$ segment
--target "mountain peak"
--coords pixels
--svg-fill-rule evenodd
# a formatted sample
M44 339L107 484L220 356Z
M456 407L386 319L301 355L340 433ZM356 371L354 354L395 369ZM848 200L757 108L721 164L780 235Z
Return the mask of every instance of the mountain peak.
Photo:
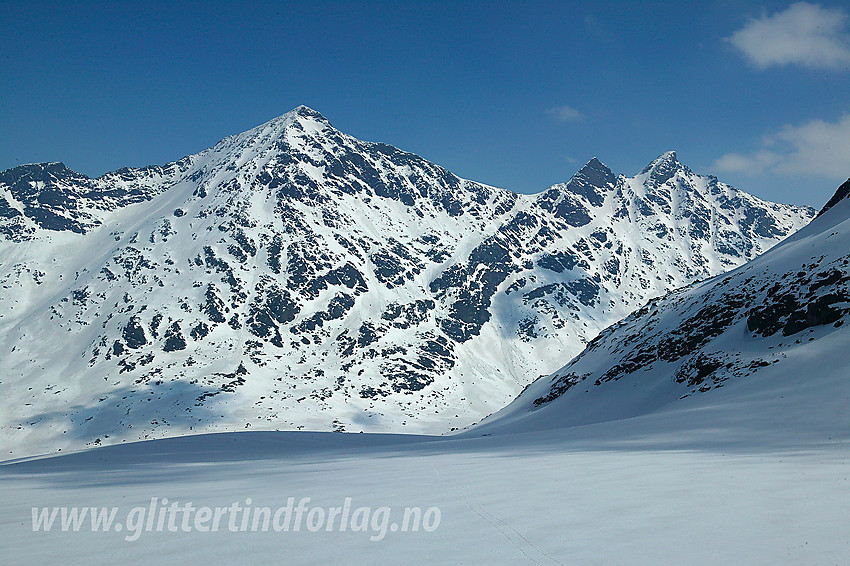
M678 160L676 151L672 150L662 153L647 165L640 173L643 174L659 168L673 166L682 164Z
M88 177L69 168L61 161L34 163L20 165L5 171L0 172L0 182L4 182L8 183L13 179L22 179L47 181L51 179L75 178L84 179Z
M640 174L649 174L649 179L655 184L662 184L674 176L677 171L681 169L687 169L684 165L679 162L675 151L666 151L656 158L642 170Z
M303 125L310 123L318 124L323 127L332 127L327 119L319 112L305 105L299 105L291 110L270 120L269 121L239 135L261 132L269 126L276 128L285 128L296 123ZM235 138L240 136L230 136Z
M551 190L544 194L544 199L549 199L552 207L557 206L553 203L559 200L564 192L582 196L593 206L601 206L603 202L608 189L616 184L616 177L612 171L594 156L564 184L554 185Z
M597 157L592 157L576 174L570 182L580 180L588 184L599 188L603 188L610 184L616 183L616 177L610 168L599 160Z
M286 117L311 119L317 121L327 123L327 119L319 112L305 105L299 105L299 106L288 112L284 115Z
M232 159L231 151L241 152L247 147L253 147L252 152L257 150L257 147L262 146L269 150L275 147L276 140L286 138L295 131L296 137L307 136L312 136L319 132L327 133L335 130L325 117L317 111L305 105L300 105L287 112L241 133L223 138L212 150L221 153L222 159Z
M604 171L611 172L610 168L602 162L594 155L579 171L583 172L596 171Z

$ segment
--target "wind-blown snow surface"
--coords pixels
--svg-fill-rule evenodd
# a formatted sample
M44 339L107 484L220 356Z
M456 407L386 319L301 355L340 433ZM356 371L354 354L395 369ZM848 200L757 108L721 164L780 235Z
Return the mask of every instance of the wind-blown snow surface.
M724 564L778 565L845 564L850 556L850 535L846 519L850 501L850 446L846 428L808 429L804 422L786 426L779 415L763 411L764 405L743 399L714 405L696 403L693 398L688 410L569 429L459 439L368 434L275 432L224 433L123 444L23 463L0 465L0 550L7 563L46 564L198 564L240 563L263 564L541 564L545 565ZM77 532L32 532L32 507L77 506L117 507L119 523L135 507L148 508L153 497L183 506L228 508L235 502L276 509L309 496L310 507L340 507L350 497L352 507L391 507L390 522L398 523L405 507L440 508L440 524L434 532L390 530L380 541L380 529L309 532L303 522L300 532L230 532L226 517L218 532L182 532L182 517L177 517L178 532L144 532L132 543L126 530L94 533L87 524ZM830 391L797 400L815 413Z
M536 195L523 195L467 181L416 156L383 144L362 142L335 130L318 112L302 107L252 130L223 140L211 149L164 166L120 170L92 180L57 163L22 166L0 174L0 446L7 457L203 431L282 429L441 432L468 425L507 404L533 377L550 373L601 331L654 296L735 267L768 249L811 219L814 210L765 202L709 177L695 175L668 151L633 178L616 175L594 158L569 181Z

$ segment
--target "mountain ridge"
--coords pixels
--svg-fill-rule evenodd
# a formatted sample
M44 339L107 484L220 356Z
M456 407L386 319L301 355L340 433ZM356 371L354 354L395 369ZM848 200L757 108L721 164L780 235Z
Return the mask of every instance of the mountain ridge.
M758 255L807 222L814 210L766 202L658 156L659 175L618 176L594 157L568 181L530 196L466 180L415 155L378 142L363 142L334 129L320 113L301 107L249 130L223 139L211 148L163 166L119 169L94 180L71 173L27 179L0 172L0 225L0 331L6 363L0 429L11 451L44 445L45 450L195 432L251 428L439 432L468 425L504 405L535 376L549 372L610 324L667 290L722 272Z
M644 417L657 419L676 418L696 430L711 424L719 433L728 428L741 435L788 429L788 434L817 434L822 441L844 441L849 424L845 409L850 394L846 382L850 337L845 323L850 313L850 203L846 181L812 222L764 254L735 269L659 297L601 333L582 352L561 369L530 384L509 406L490 416L466 434L528 432L533 430L574 427Z

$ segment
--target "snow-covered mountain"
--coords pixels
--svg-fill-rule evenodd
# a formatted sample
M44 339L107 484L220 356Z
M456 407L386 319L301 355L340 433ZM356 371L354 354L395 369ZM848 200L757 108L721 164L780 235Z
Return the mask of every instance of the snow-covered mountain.
M672 292L653 301L593 339L582 353L553 375L535 381L509 406L485 420L475 431L512 432L577 426L649 415L662 416L684 411L689 418L678 419L691 427L738 428L738 435L750 427L768 429L776 436L823 432L821 440L845 438L850 430L850 325L846 324L850 310L850 180L843 184L813 222L765 254L731 272Z
M528 196L462 179L424 159L384 144L363 142L336 130L317 111L301 107L249 131L223 140L213 148L166 165L120 170L92 180L57 163L22 166L0 173L0 428L0 441L10 454L216 430L273 429L443 431L467 425L507 404L533 377L548 373L579 352L599 332L654 297L745 263L809 222L814 210L766 202L685 167L671 151L660 156L634 177L617 176L594 157L568 182Z

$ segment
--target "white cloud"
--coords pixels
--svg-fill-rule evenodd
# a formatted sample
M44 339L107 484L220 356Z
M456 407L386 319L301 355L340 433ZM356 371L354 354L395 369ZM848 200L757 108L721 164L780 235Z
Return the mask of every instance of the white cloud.
M566 105L549 108L546 112L557 121L563 123L577 121L584 118L584 114L572 107Z
M850 176L850 114L844 114L837 122L828 122L821 120L814 120L799 126L786 125L776 133L764 136L762 148L750 154L729 153L716 160L713 166L714 170L757 176L767 173L780 174L809 174L836 180L844 180Z
M838 122L831 123L820 120L815 120L801 126L786 126L775 136L775 140L767 140L780 144L785 143L794 149L776 167L776 171L784 173L819 173L823 176L838 179L846 179L850 174L850 114L844 114Z
M794 64L812 68L837 68L850 69L850 35L845 30L848 17L846 12L837 8L824 8L819 5L800 2L792 5L784 11L754 19L727 39L747 57L753 64L762 69L775 65L785 65Z
M749 155L745 155L736 153L727 153L714 162L713 168L718 171L744 174L750 176L758 176L764 174L767 169L781 160L781 157L771 151L761 150L757 152Z

